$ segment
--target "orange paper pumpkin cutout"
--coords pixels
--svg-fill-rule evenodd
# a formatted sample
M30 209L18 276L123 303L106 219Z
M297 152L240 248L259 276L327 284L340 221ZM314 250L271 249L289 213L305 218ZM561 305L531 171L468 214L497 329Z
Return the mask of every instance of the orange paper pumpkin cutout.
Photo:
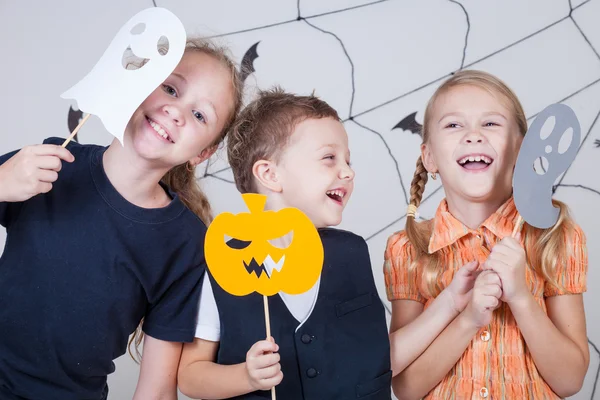
M256 292L268 297L281 291L290 294L299 294L308 291L316 282L321 273L324 256L323 246L317 230L312 222L303 212L295 208L287 208L277 211L264 211L267 196L256 194L241 194L250 212L237 214L227 213L220 213L209 226L205 241L205 256L208 267L213 277L222 289L233 295L242 296ZM279 248L271 245L270 241L285 236L292 231L292 240L287 248ZM277 264L270 277L264 268L263 263L269 257ZM232 248L225 237L237 239L247 245L241 249Z

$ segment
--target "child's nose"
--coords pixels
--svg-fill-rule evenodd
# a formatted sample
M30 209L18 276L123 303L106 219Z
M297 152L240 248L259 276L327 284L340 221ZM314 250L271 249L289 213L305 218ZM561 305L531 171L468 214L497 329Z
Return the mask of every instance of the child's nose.
M163 112L166 114L173 120L176 125L180 125L183 123L183 119L182 114L177 107L176 107L172 105L166 105L164 106L163 107Z
M340 172L340 178L342 179L353 180L355 173L354 171L349 165L345 164L345 166L343 166Z
M466 143L483 143L485 138L484 137L478 129L472 129L466 134L464 139Z

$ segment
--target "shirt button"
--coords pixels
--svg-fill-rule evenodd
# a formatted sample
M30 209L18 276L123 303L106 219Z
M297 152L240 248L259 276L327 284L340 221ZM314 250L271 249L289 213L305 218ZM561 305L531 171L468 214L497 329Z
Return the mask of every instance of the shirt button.
M309 368L306 372L306 374L309 378L313 378L317 376L318 374L317 370L313 368Z
M480 389L480 396L483 398L487 398L488 396L488 389L484 387Z
M311 336L307 334L303 334L301 337L301 341L305 344L308 344L312 342L312 338Z
M489 331L487 330L486 330L482 332L480 336L481 340L485 342L489 341L491 336Z

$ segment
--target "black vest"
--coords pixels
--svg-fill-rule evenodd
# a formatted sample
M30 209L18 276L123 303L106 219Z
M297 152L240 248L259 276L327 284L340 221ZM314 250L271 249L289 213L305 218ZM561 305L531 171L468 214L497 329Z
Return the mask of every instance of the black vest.
M352 233L336 229L325 228L319 230L324 249L324 261L317 301L309 319L295 332L299 323L288 310L279 295L269 296L271 334L279 346L280 362L284 376L282 381L276 388L277 400L328 400L338 399L391 400L391 390L390 347L384 308L379 298L373 278L368 248L363 238ZM232 296L224 291L211 279L220 319L220 344L217 356L217 364L230 365L245 362L246 353L255 342L265 339L266 334L262 294L254 293L242 297ZM271 398L270 391L257 391L234 399L254 400Z

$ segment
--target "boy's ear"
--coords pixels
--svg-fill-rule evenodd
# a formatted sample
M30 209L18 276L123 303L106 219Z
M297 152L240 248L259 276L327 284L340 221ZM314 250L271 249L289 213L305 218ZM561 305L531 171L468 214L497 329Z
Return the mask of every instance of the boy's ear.
M432 154L428 145L426 144L422 144L421 147L421 156L423 164L426 169L429 173L436 173L438 170Z
M274 162L266 160L259 160L254 163L252 170L254 176L258 183L267 189L274 192L282 192L282 186L278 180L277 171L277 167Z
M206 148L197 156L193 158L189 161L192 166L196 166L207 160L209 158L214 154L218 146L219 145L213 145L213 146Z

